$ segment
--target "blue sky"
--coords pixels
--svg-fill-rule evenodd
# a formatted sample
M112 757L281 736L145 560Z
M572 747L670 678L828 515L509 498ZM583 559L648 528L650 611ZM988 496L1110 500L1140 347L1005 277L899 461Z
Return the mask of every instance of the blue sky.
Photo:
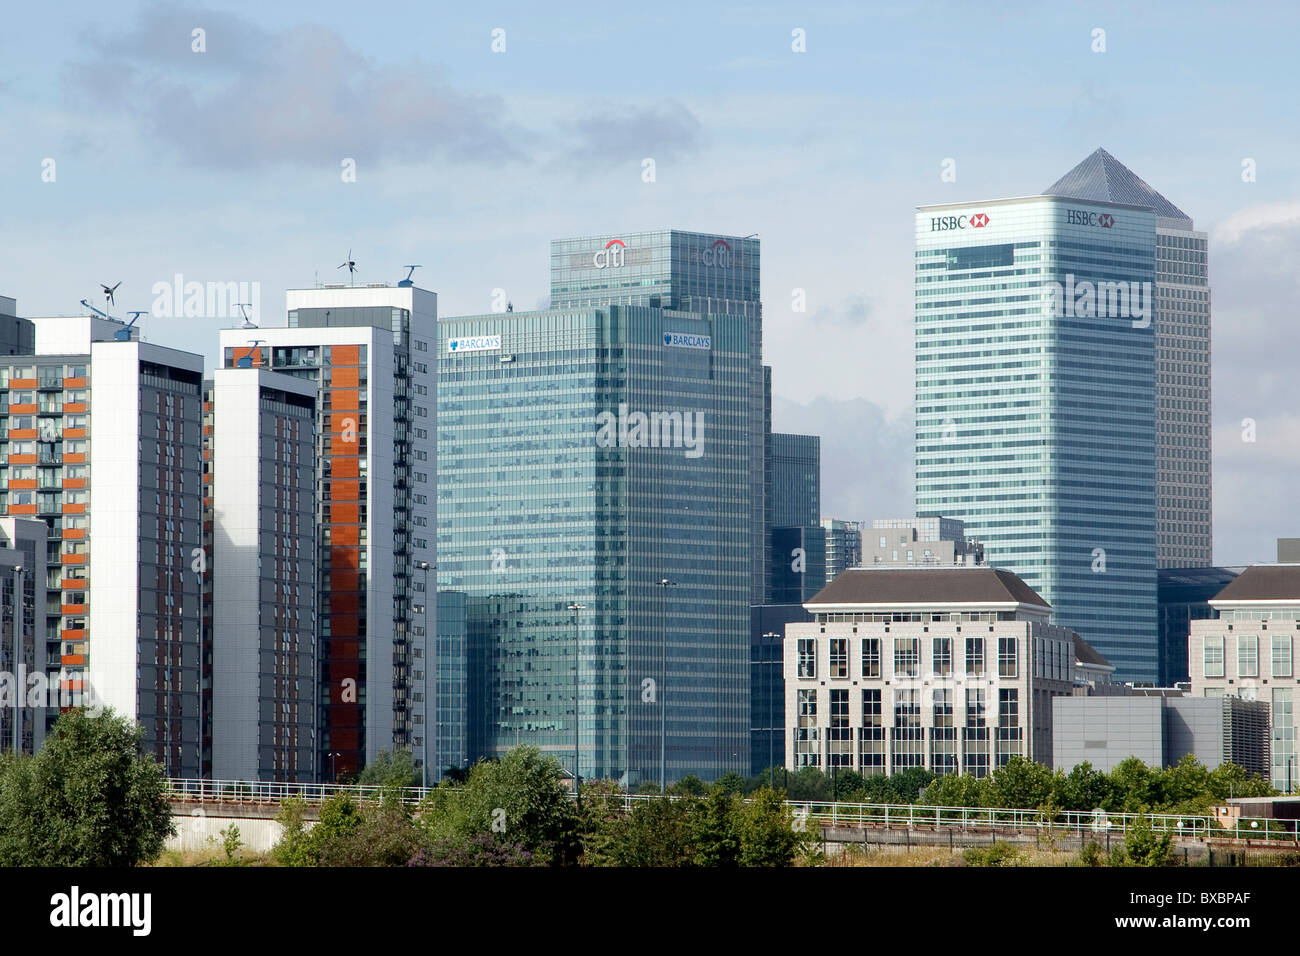
M149 309L155 281L260 282L263 323L283 322L283 289L338 279L336 268L351 248L363 281L398 280L403 263L422 263L416 279L439 294L442 315L487 311L498 287L521 309L545 301L550 237L671 227L762 237L767 361L774 366L776 427L823 435L823 513L856 519L911 513L911 211L917 204L1037 193L1101 145L1193 217L1209 235L1214 317L1216 556L1222 565L1272 559L1274 537L1300 535L1292 478L1300 464L1300 421L1291 387L1300 233L1293 49L1300 13L1285 4L930 3L717 4L121 3L52 3L11 8L0 46L0 232L5 236L0 288L27 315L69 314L103 282L123 281L117 309ZM215 356L220 318L144 318L147 339ZM191 29L205 29L206 53L191 52ZM1241 441L1242 418L1257 420L1255 443ZM793 289L806 290L808 312L792 312ZM356 182L342 182L341 162L356 159ZM956 160L956 182L940 181L944 159ZM806 31L806 53L791 50L794 29ZM645 157L656 162L655 182L641 180ZM1105 29L1105 52L1093 52L1093 29ZM55 182L41 182L44 160L55 160ZM1256 181L1242 182L1245 158L1255 160ZM505 53L491 51L496 28L505 30Z

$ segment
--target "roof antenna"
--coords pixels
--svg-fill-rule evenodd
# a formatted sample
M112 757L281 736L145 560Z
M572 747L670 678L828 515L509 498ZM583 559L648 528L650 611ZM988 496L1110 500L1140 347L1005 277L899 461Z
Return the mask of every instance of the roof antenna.
M413 287L412 274L415 269L421 267L418 265L404 265L403 267L408 269L408 275L398 283L398 287Z

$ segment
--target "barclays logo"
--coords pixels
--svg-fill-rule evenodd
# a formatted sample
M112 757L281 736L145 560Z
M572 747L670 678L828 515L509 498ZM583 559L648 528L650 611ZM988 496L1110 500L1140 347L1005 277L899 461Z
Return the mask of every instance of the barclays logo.
M711 350L711 336L686 333L670 332L664 332L663 337L664 346L707 350Z

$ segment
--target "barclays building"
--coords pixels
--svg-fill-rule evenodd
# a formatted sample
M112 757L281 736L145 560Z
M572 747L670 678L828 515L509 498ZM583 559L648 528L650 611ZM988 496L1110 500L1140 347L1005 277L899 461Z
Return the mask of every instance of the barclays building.
M441 318L438 345L438 586L467 594L469 749L472 756L500 754L519 744L533 744L578 771L583 778L615 778L630 786L696 774L706 779L749 768L749 645L751 593L762 575L764 402L758 240L671 230L552 241L550 309Z

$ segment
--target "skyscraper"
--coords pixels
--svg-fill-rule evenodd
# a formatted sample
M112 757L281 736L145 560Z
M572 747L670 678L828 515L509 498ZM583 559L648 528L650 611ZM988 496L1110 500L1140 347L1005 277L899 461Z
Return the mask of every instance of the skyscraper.
M1054 607L1055 622L1075 629L1114 664L1121 679L1156 679L1156 449L1155 306L1158 215L1148 206L1051 195L920 207L916 217L916 514L939 514L964 520L966 533L984 543L987 563L1013 570Z
M1193 220L1103 149L1098 149L1045 191L1048 195L1137 205L1151 209L1156 214L1156 301L1155 305L1157 488L1157 563L1159 568L1206 567L1212 565L1212 453L1210 344L1211 309L1208 282L1207 233L1194 230Z
M747 770L750 760L748 679L750 590L762 562L763 390L758 241L675 230L552 241L551 309L443 318L439 324L439 587L466 592L470 657L471 756L499 753L519 743L535 744L573 768L576 742L580 775L620 778L629 783Z
M316 383L260 368L216 369L212 382L212 461L217 463L212 484L210 567L214 613L210 643L212 652L213 773L217 779L311 781L317 778L316 717L317 688L316 565Z
M78 316L35 319L35 354L9 356L0 361L0 461L6 488L0 494L0 513L37 519L46 527L45 588L60 597L40 607L38 628L49 665L83 672L68 689L84 691L87 679L95 699L140 724L146 749L174 776L198 776L201 769L200 582L190 565L202 547L201 356L137 341L137 331L115 320Z
M331 779L356 771L381 750L407 746L422 763L430 740L423 717L429 650L424 613L415 614L414 605L429 605L428 628L435 627L436 604L417 569L420 562L435 563L435 368L430 355L436 321L436 294L403 283L395 287L381 285L290 290L287 294L288 327L222 331L223 367L237 367L240 361L312 381L319 389L316 415L318 696L317 775ZM222 462L213 462L219 483Z

